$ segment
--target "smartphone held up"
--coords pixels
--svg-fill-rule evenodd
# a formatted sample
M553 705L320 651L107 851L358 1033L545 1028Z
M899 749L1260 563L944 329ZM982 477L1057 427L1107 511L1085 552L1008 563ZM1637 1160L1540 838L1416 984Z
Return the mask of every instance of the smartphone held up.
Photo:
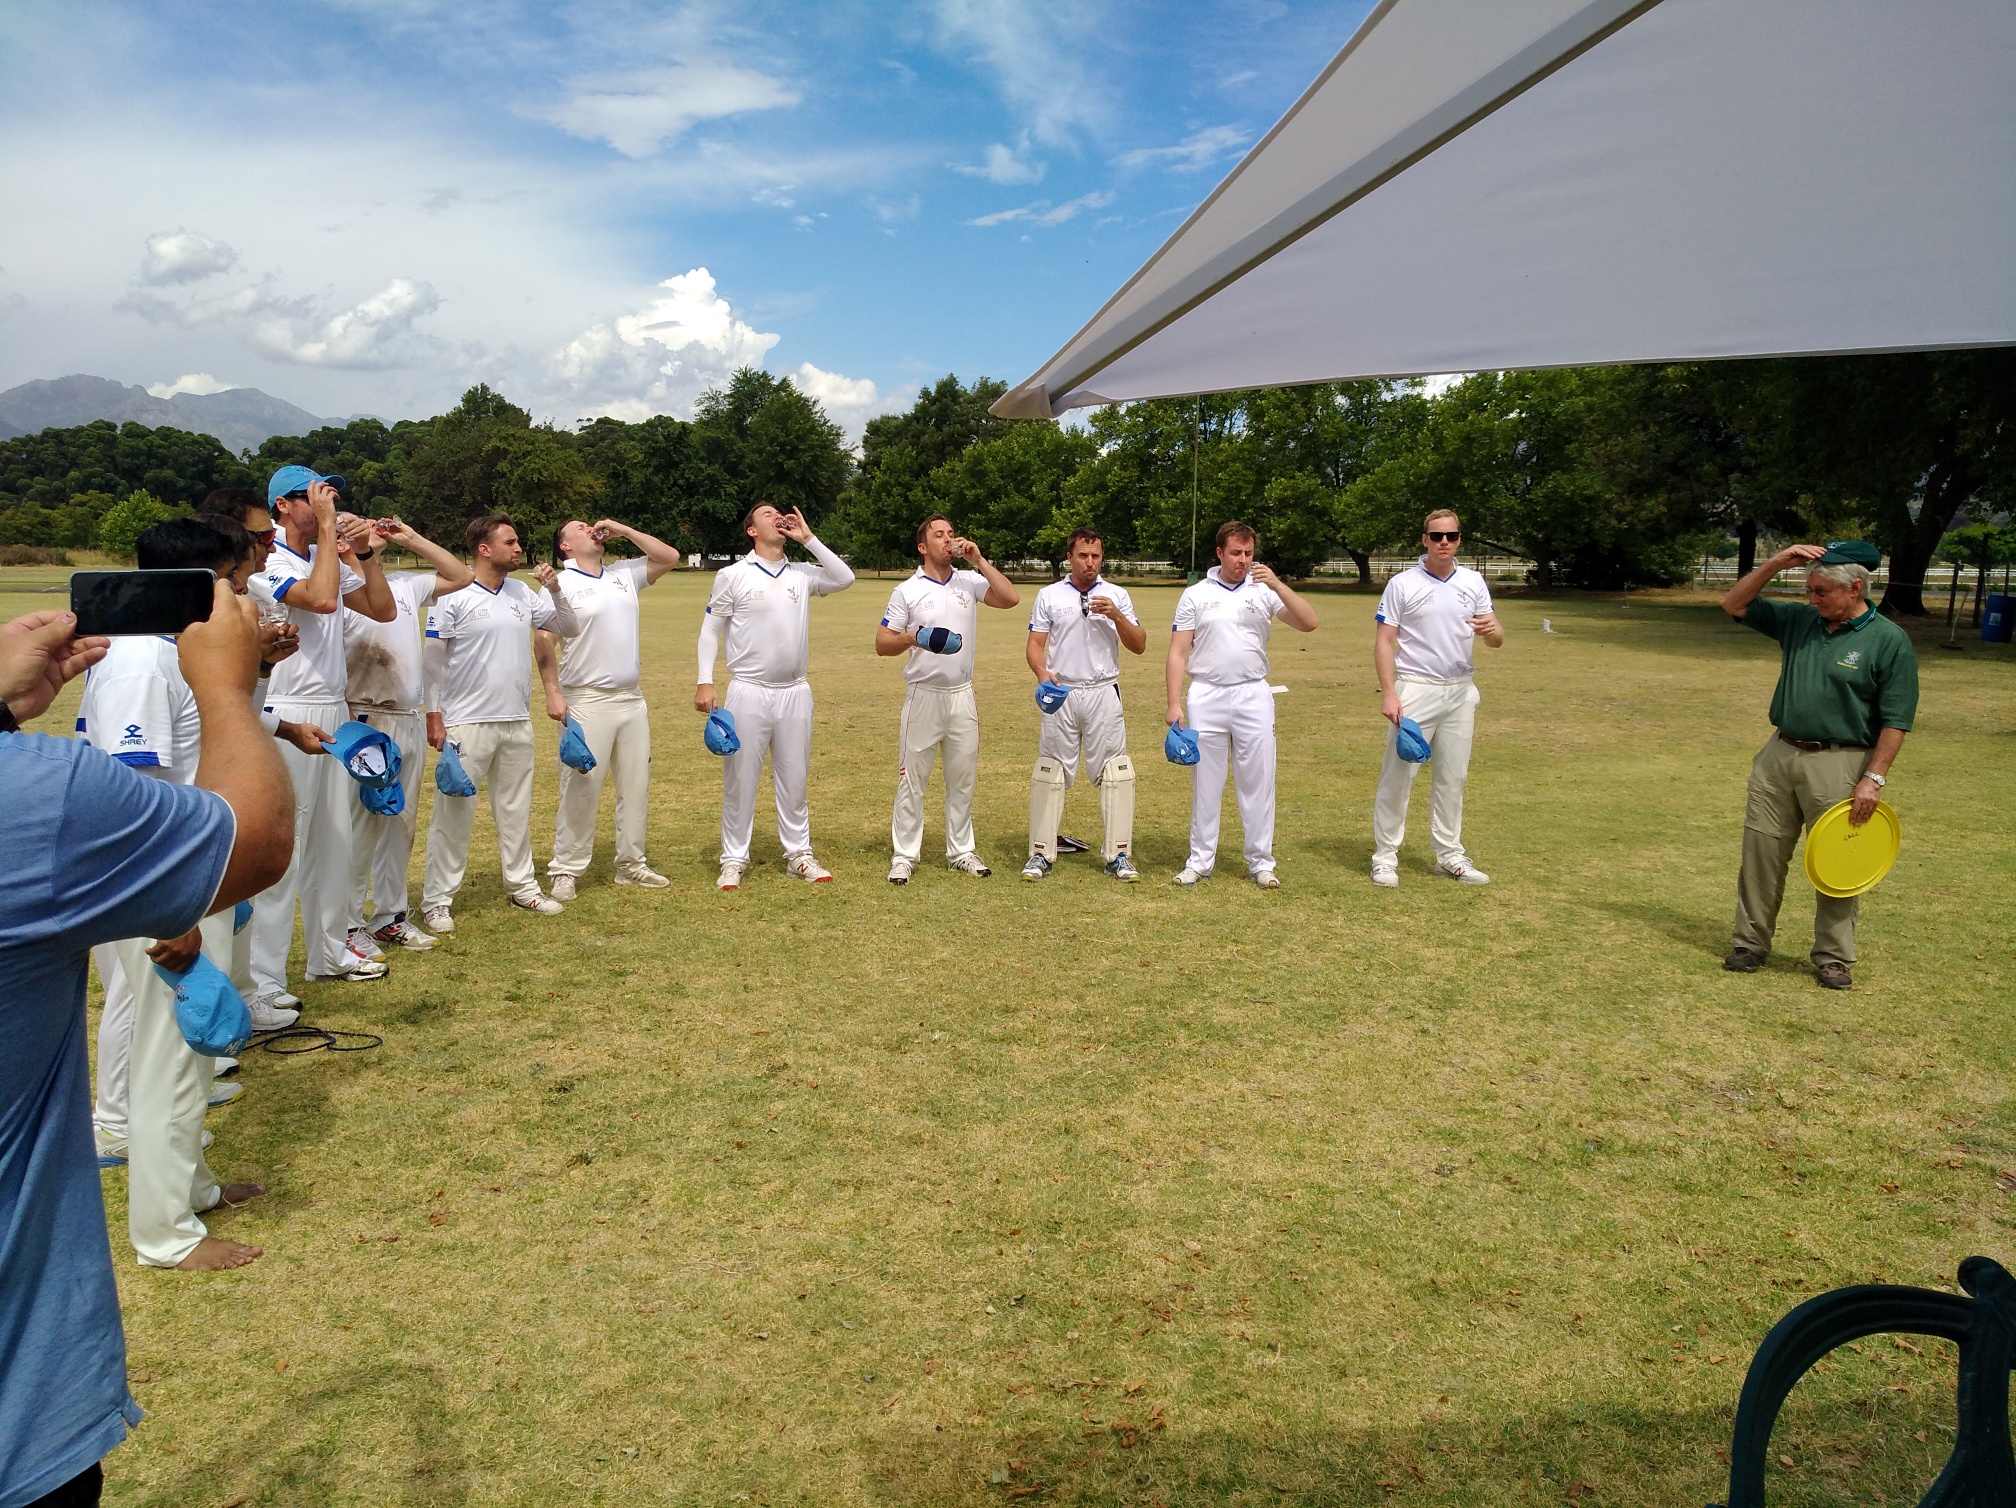
M76 615L78 635L177 635L193 623L208 620L214 599L215 574L206 568L144 571L80 571L70 577L71 611Z

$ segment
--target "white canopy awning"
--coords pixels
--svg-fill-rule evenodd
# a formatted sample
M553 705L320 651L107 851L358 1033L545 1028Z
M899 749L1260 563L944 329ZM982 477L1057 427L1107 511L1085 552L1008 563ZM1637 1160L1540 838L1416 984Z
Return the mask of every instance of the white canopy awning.
M1034 418L1107 402L1329 380L1601 363L2016 343L2016 0L1386 0L1277 126L1063 350L995 405L997 415Z

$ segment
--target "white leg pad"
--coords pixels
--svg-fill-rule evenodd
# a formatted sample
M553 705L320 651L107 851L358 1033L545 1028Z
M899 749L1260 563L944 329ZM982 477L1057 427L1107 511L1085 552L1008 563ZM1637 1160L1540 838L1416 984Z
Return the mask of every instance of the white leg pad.
M1130 757L1123 754L1111 757L1102 768L1098 782L1103 830L1102 862L1109 863L1120 854L1131 851L1131 835L1135 803L1135 776Z
M1064 764L1055 758L1043 756L1037 759L1032 775L1030 805L1030 852L1055 863L1057 858L1057 838L1065 801L1067 784Z

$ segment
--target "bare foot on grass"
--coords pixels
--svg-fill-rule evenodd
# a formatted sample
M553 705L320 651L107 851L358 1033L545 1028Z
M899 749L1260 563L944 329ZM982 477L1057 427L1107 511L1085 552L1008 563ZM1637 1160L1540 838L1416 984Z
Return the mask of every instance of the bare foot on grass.
M177 1264L176 1270L189 1271L221 1271L245 1266L263 1254L263 1248L206 1236L190 1254Z
M222 1186L219 1203L211 1208L234 1208L264 1194L266 1190L262 1184L244 1182Z

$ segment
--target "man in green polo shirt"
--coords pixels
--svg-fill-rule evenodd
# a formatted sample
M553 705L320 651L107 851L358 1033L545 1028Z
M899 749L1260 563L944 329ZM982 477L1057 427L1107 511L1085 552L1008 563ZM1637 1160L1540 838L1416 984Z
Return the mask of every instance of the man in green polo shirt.
M1852 797L1851 823L1859 827L1873 813L1917 707L1918 683L1915 655L1907 634L1868 605L1869 570L1881 563L1878 550L1861 540L1827 545L1796 544L1782 550L1739 581L1720 603L1731 616L1781 643L1781 671L1769 712L1775 731L1754 760L1749 781L1738 902L1726 970L1754 973L1767 959L1791 857L1802 832L1833 805ZM1821 987L1850 989L1858 900L1817 896L1812 962ZM1807 567L1807 604L1774 603L1759 594L1783 569Z

